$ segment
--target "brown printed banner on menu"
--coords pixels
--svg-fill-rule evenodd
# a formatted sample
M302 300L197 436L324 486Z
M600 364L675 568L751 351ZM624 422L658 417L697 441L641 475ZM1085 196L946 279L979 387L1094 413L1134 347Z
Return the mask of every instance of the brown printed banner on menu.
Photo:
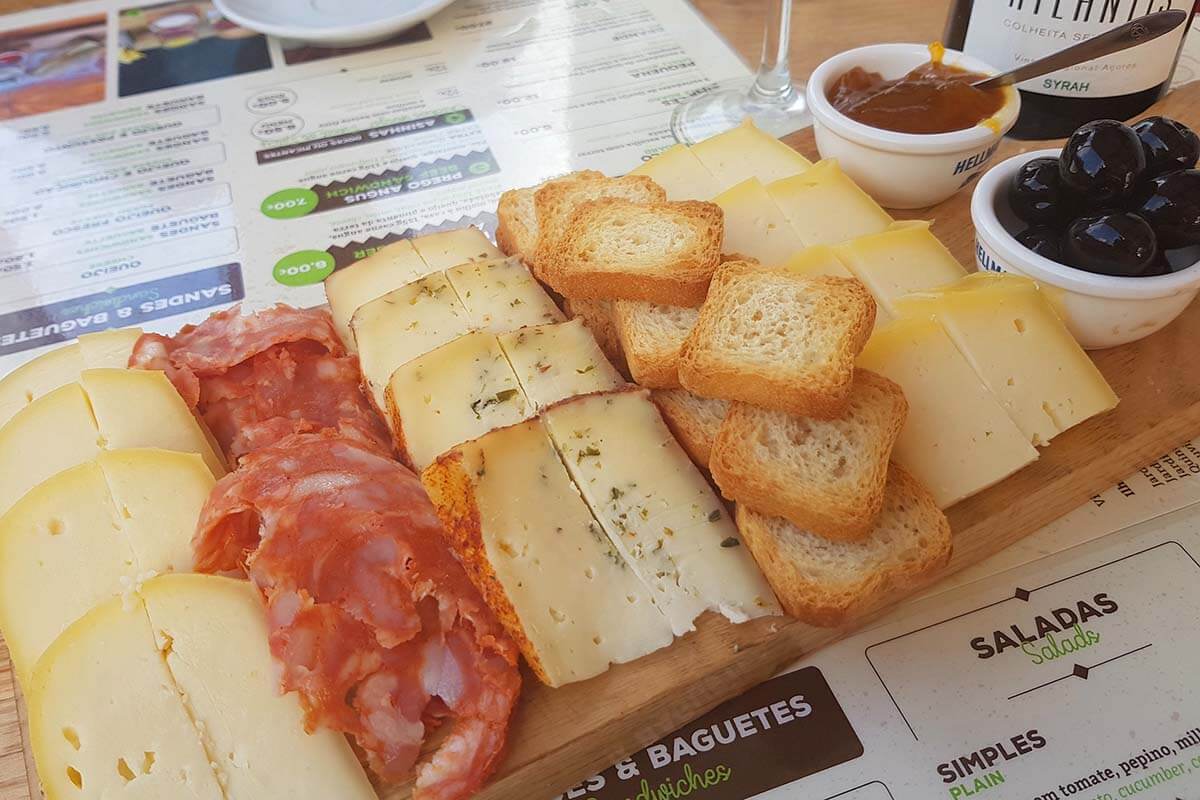
M742 800L862 756L863 746L818 667L808 667L767 681L568 791L554 800L674 800L685 797L697 800Z

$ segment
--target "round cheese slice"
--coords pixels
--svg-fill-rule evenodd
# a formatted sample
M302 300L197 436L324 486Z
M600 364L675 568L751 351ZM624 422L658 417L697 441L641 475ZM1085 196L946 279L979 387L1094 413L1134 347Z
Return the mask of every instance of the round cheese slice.
M61 632L96 604L129 591L145 576L173 571L191 571L193 563L190 540L215 479L199 455L152 449L102 451L93 459L54 475L23 496L0 520L0 627L9 646L17 679L25 686L37 659Z
M35 670L28 698L32 748L49 800L153 798L220 800L376 800L376 795L345 737L326 729L305 733L302 708L295 694L281 694L269 647L265 612L249 582L213 576L175 574L148 580L130 600L110 599L76 622L49 648Z

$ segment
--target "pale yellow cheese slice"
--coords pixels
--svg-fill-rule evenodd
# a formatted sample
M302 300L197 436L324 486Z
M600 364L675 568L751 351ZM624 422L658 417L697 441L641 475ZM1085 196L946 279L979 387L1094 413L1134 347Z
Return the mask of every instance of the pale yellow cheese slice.
M76 380L79 373L84 367L78 343L73 343L51 350L21 365L0 380L0 425L7 423L15 414L38 398L68 383Z
M809 245L837 243L865 235L883 231L893 222L892 218L868 195L843 173L834 159L820 162L804 173L768 184L767 190L802 241Z
M199 454L214 476L222 476L226 471L223 457L216 451L197 418L184 402L165 374L159 371L131 369L88 369L80 374L80 383L87 394L104 447L108 449L139 447L151 447Z
M423 480L461 554L471 549L464 563L541 680L553 687L585 679L605 671L611 663L625 663L665 646L672 641L672 629L640 580L607 538L572 483L541 422L535 419L492 432L455 449L453 458L441 460L423 474Z
M160 651L140 599L124 602L118 597L97 606L67 629L46 651L27 687L31 749L47 800L165 800L229 800L220 787L199 734L187 712ZM226 658L233 661L241 655L227 650Z
M440 455L455 446L484 435L490 430L519 422L534 412L494 334L477 330L401 365L392 374L387 394L389 410L397 441L417 471L421 471Z
M995 397L964 358L940 324L928 315L921 314L901 318L877 329L858 359L858 366L887 377L902 387L909 405L908 417L891 456L929 489L942 509L990 486L1038 458L1038 454Z
M59 473L28 491L0 520L0 628L10 651L17 680L26 688L35 663L48 646L73 622L97 604L121 593L121 578L132 579L138 571L133 551L123 536L102 469L94 459Z
M668 200L709 200L720 192L720 185L715 177L686 145L676 144L651 158L629 174L647 176L664 189Z
M174 572L189 572L193 569L194 557L191 542L200 514L215 484L215 478L204 460L197 454L149 448L102 451L97 458L107 482L118 515L120 531L134 553L139 574Z
M895 303L904 312L936 315L967 360L1033 445L1044 445L1060 433L1089 418L1115 407L1119 399L1033 282L1020 276L994 273L974 273L958 282L928 293L914 294Z
M518 257L495 260L467 262L447 270L446 276L467 311L473 328L500 333L531 325L562 321L564 317L553 301L524 265Z
M367 303L355 312L351 324L359 355L362 373L378 410L386 415L387 407L385 394L392 372L398 367L470 331L470 317L443 272L438 272L418 281L402 286Z
M79 373L86 368L115 367L123 368L127 366L133 346L142 333L141 328L131 327L81 335L77 341L48 351L17 368L0 380L0 427L19 410L41 396L64 385L78 380Z
M503 254L477 227L467 227L422 236L412 240L413 246L425 263L429 272L444 270L463 263L473 261L482 261L503 258Z
M137 341L143 333L142 329L137 327L128 327L80 335L78 340L84 368L125 368L129 366L129 358Z
M751 178L756 178L765 184L807 171L813 165L810 161L782 142L759 129L748 118L737 127L709 138L693 146L690 150L716 180L718 193Z
M201 511L215 480L199 455L150 449L101 451L96 458L54 475L27 492L0 520L0 626L10 649L18 680L27 685L29 674L41 653L67 626L97 603L130 590L138 580L157 573L192 570L191 540Z
M952 283L968 274L954 257L930 231L928 222L920 221L896 222L884 232L863 236L836 246L836 253L845 264L870 290L880 307L886 310L891 317L896 315L895 301L903 295Z
M325 279L324 286L334 323L346 347L354 349L355 341L350 328L350 320L359 308L372 300L434 272L417 253L410 239L401 239L342 269L334 272Z
M376 800L376 794L344 736L324 727L307 734L298 694L280 694L277 667L270 654L266 616L256 591L249 582L214 576L190 574L165 576L146 582L140 591L157 642L189 715L198 722L215 770L229 800Z
M707 609L718 611L734 622L781 612L778 603L722 503L671 434L645 389L586 396L562 403L543 413L544 422L576 485L615 546L651 592L678 635L694 629L694 618Z
M569 397L614 389L624 385L625 381L603 354L591 333L579 318L566 322L524 328L501 335L499 342L527 397L536 408L542 409Z
M780 209L768 193L763 183L758 178L750 178L715 196L712 200L724 211L724 234L723 253L750 256L765 266L781 266L805 246Z
M104 445L86 394L79 383L69 383L42 396L18 412L0 430L0 514L4 513L21 497L40 482L61 471L94 458Z

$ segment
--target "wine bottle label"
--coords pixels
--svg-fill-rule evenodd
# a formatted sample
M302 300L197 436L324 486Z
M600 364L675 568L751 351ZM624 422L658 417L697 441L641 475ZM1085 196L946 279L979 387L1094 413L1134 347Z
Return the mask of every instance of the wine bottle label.
M1024 64L1080 42L1149 13L1176 8L1190 11L1194 0L978 0L973 5L963 51L1003 71ZM1188 26L1183 24L1175 30L1155 40L1103 58L1017 84L1019 88L1039 93L1067 97L1113 97L1146 90L1162 84L1169 76L1177 53Z

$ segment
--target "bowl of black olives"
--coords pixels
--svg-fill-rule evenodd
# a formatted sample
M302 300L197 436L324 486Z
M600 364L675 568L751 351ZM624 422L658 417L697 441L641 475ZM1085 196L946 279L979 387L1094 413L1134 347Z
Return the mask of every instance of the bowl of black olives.
M1153 333L1176 318L1200 290L1200 137L1186 125L1165 117L1149 117L1130 126L1113 120L1096 120L1078 128L1061 148L1018 155L994 167L980 181L971 200L979 269L1022 274L1059 291L1047 292L1081 345L1093 349L1126 343Z

